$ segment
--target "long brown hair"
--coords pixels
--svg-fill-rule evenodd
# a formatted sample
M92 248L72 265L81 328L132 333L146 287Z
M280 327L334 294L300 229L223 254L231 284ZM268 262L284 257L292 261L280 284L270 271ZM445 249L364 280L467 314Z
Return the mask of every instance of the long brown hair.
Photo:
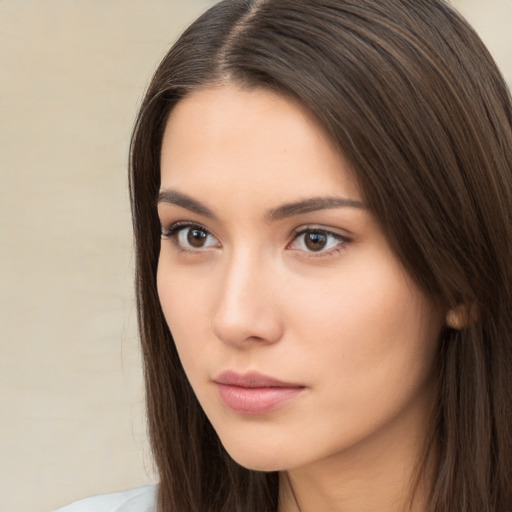
M465 329L444 329L439 344L439 393L429 453L436 452L429 507L434 512L510 512L512 508L512 107L509 91L492 58L472 28L443 0L226 0L216 4L188 28L164 58L152 80L139 113L132 140L130 185L136 245L136 280L140 331L144 357L150 438L160 478L159 512L274 512L278 504L278 475L244 469L230 459L191 390L160 308L156 287L156 273L161 231L156 211L160 150L165 124L172 107L192 90L220 83L235 83L243 87L267 87L293 95L313 112L355 169L368 206L379 221L397 257L424 292L446 307L465 306L473 312Z

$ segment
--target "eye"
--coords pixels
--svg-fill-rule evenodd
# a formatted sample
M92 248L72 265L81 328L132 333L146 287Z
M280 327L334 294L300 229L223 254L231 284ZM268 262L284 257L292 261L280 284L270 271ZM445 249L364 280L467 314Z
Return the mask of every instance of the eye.
M171 239L178 248L184 250L199 250L210 247L217 247L220 245L218 240L205 228L199 225L185 224L178 223L173 225L167 230L162 229L162 237L166 239Z
M323 229L314 227L301 230L295 233L295 236L291 243L288 247L291 249L313 253L324 254L328 255L343 249L346 244L350 241L348 238L336 233Z

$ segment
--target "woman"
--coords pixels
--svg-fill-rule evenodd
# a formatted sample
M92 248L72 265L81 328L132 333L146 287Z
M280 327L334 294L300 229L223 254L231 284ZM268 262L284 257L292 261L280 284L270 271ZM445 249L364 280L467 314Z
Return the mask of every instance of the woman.
M109 498L115 510L292 512L325 511L504 512L512 509L512 283L512 107L510 94L491 57L471 28L443 0L238 0L218 2L183 34L158 67L140 111L132 140L131 191L136 242L139 321L144 354L150 437L160 480L156 497L154 488L88 501L87 510L99 510Z

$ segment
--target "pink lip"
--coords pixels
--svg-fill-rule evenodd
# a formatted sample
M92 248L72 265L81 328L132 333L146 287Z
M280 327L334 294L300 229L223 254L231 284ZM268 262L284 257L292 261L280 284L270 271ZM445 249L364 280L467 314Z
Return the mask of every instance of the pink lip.
M272 411L299 395L306 387L298 384L284 382L255 372L250 372L242 375L232 371L225 371L218 376L213 380L217 386L219 393L221 399L227 407L238 413L251 415L262 414Z

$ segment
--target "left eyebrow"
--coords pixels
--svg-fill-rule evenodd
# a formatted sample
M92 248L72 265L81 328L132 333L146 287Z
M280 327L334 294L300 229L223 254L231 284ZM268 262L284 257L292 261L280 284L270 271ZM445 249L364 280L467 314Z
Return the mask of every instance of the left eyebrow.
M331 209L346 207L362 209L366 209L365 205L362 202L346 198L338 197L316 197L283 205L275 209L269 210L266 214L266 219L273 221L282 219L288 217L312 212L320 210Z
M176 205L203 216L210 218L216 218L213 212L209 208L193 198L185 194L172 189L164 189L159 192L157 200L157 204L163 203L167 203Z

